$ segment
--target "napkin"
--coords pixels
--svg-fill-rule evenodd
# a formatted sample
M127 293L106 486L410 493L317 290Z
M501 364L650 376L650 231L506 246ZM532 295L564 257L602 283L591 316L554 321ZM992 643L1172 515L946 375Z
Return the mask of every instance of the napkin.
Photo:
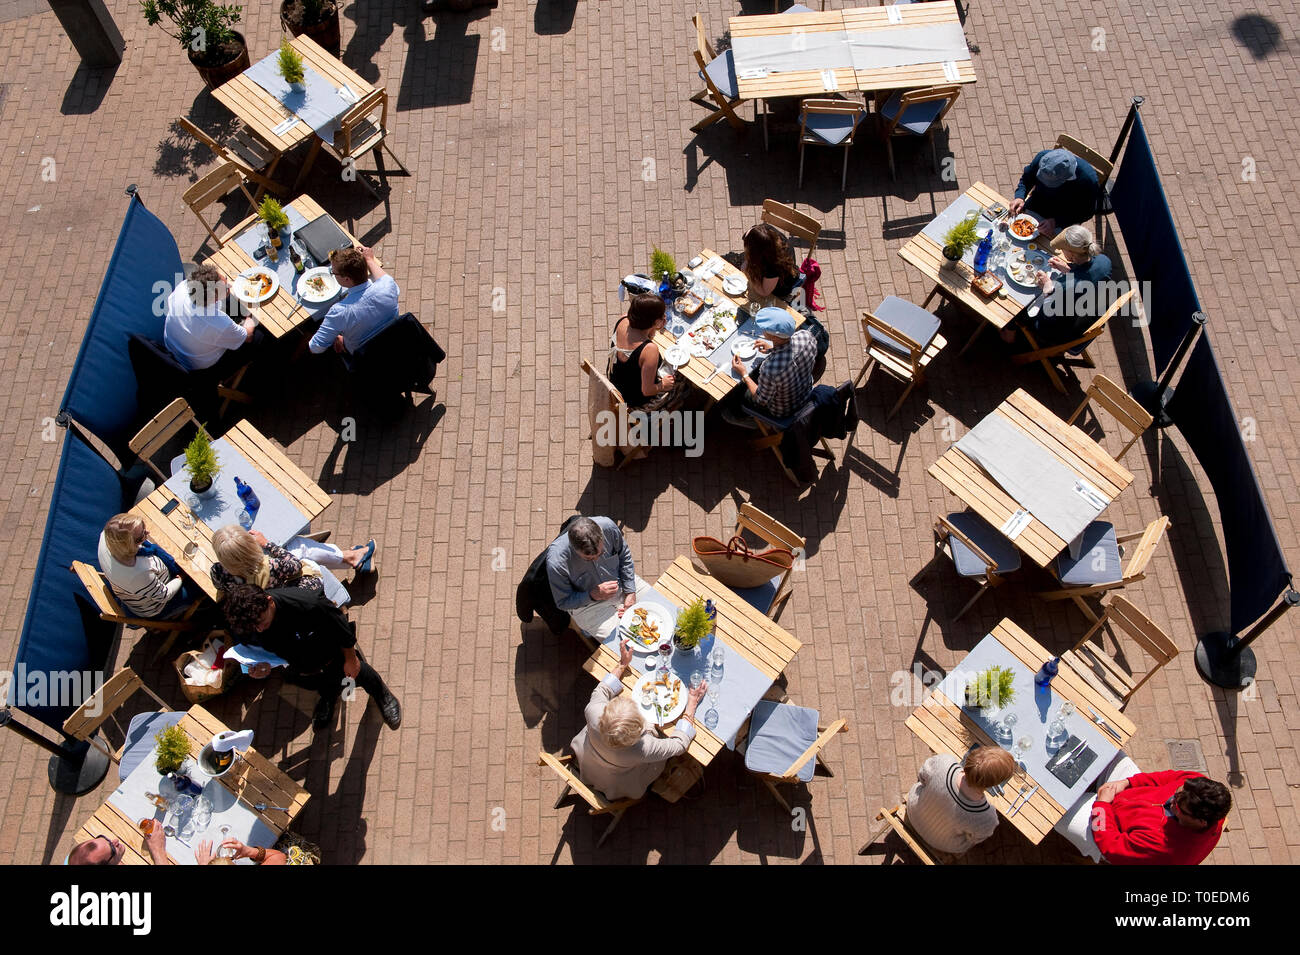
M250 667L259 663L267 663L273 667L288 666L288 661L273 654L261 648L242 644L238 644L231 647L226 654L227 659L233 659L243 665Z
M293 128L299 121L298 117L295 115L289 117L273 127L272 131L274 135L279 136Z
M838 84L833 69L827 69L822 71L822 80L824 88L828 92L838 90Z
M1084 479L1080 478L1074 483L1074 489L1079 495L1099 512L1107 507L1109 502L1105 498L1097 489Z
M948 60L943 62L943 67L945 78L950 82L957 82L960 78L958 69L955 61Z
M1080 744L1079 738L1072 734L1046 765L1049 771L1068 787L1073 787L1087 769L1097 759L1097 753L1087 745L1072 759L1067 762L1065 758Z
M213 750L217 752L228 752L234 748L245 752L251 745L254 734L253 729L240 731L223 731L215 735L211 742Z
M900 8L897 4L891 4L886 7L889 23L894 24L902 23L902 12Z
M761 79L767 77L769 72L768 68L764 67L750 68L740 71L739 78L746 79Z
M354 104L358 102L360 98L346 83L340 87L336 91L340 97L349 104Z
M1014 541L1032 520L1032 515L1026 510L1022 508L1015 511L1000 528L1001 534Z

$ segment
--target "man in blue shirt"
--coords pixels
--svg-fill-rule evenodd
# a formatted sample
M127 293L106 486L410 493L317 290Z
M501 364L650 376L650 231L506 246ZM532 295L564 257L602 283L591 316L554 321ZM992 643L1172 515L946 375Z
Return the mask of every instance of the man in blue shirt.
M547 575L557 609L570 613L575 624L583 631L603 640L617 625L619 611L634 605L639 592L649 588L635 573L633 558L624 536L613 521L605 517L581 517L549 546L546 557Z
M1025 209L1041 218L1040 233L1049 239L1064 227L1083 223L1094 216L1101 189L1096 170L1088 163L1063 148L1039 151L1024 170L1008 209L1013 217Z
M370 247L335 250L330 256L331 272L345 292L343 297L328 310L319 328L308 345L313 354L320 354L332 347L336 352L352 354L369 339L397 318L399 289L394 279L383 271Z

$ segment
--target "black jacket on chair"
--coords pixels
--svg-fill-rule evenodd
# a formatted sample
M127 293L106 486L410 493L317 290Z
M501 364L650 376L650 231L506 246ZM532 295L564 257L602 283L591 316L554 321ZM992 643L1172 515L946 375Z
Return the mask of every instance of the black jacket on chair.
M835 388L825 384L816 386L811 395L794 420L782 433L781 456L787 466L801 481L810 482L816 480L818 469L811 453L821 438L842 439L855 430L859 422L852 381L848 381Z
M523 623L530 623L534 618L534 612L542 617L554 634L560 634L569 627L570 615L556 607L547 572L546 561L548 546L532 562L517 588L516 597L516 614ZM562 524L558 537L566 534L572 523L577 520L579 515L573 515Z
M415 315L407 312L362 345L345 361L361 387L383 396L412 393L432 394L431 384L436 374L436 366L447 358L446 354Z

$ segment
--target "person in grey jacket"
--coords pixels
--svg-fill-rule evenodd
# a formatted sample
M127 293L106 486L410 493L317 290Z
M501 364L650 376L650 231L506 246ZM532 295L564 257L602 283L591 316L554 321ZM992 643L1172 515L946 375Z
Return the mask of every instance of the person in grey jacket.
M586 726L571 742L583 781L609 799L640 798L663 770L668 760L685 752L695 734L694 713L707 688L706 682L689 692L686 709L668 738L659 738L643 718L638 703L627 694L621 681L633 656L630 642L625 640L620 643L620 664L597 685L585 710Z
M615 523L607 517L581 517L570 525L567 533L560 536L548 548L546 559L547 574L556 607L561 611L570 613L577 628L603 641L612 632L622 611L632 606L648 585L637 576L629 546Z

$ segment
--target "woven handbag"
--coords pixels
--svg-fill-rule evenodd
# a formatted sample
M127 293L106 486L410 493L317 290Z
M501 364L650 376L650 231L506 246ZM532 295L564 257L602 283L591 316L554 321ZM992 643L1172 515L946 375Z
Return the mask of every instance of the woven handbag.
M693 539L693 552L710 574L729 587L744 589L760 586L793 566L794 554L786 549L772 548L756 553L741 536L737 535L725 543L715 538L703 536Z

